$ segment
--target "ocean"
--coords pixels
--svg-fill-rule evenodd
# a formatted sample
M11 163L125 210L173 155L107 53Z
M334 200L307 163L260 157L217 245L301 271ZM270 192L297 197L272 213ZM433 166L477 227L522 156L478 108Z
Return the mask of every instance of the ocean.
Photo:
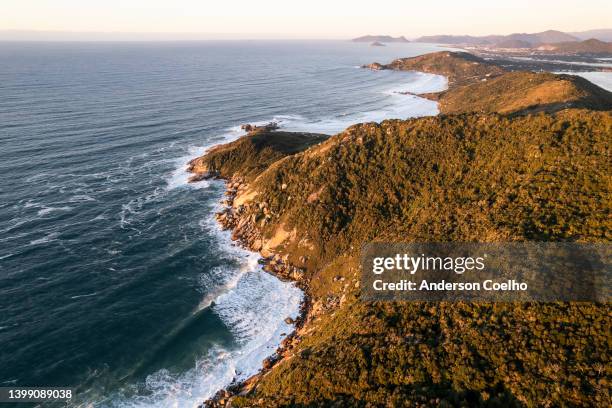
M240 124L278 121L283 129L335 134L353 123L437 114L435 102L397 92L433 92L446 88L446 80L438 75L358 69L361 64L421 54L442 49L428 44L391 44L385 47L338 41L219 41L215 42L118 43L0 43L0 386L68 386L76 389L75 406L116 407L194 407L226 385L254 374L292 328L284 319L297 316L303 293L293 285L261 271L257 255L236 246L213 218L225 189L221 180L187 184L186 162L213 146L241 136Z
M302 295L291 283L282 282L261 270L256 256L232 244L228 232L220 231L214 218L224 191L223 182L209 181L187 184L186 162L212 146L241 136L240 124L278 120L285 129L335 133L355 122L436 114L435 103L413 96L399 95L395 91L425 92L445 88L445 79L432 75L358 70L360 64L425 53L438 48L425 45L392 45L380 48L346 42L221 42L145 43L0 43L0 244L0 386L75 386L79 403L92 403L96 406L194 406L228 384L254 374L292 328L283 319L297 316Z

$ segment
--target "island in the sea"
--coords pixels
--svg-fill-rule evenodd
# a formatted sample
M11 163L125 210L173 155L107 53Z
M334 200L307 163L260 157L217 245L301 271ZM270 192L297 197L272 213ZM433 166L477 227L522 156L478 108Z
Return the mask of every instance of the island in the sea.
M191 162L190 169L197 177L218 177L227 181L227 205L216 217L242 245L261 253L265 269L281 278L295 281L306 293L301 315L296 322L296 331L286 338L276 353L264 362L261 373L242 383L231 386L203 404L208 407L365 406L539 406L543 400L551 406L605 406L609 398L605 369L609 364L609 335L612 322L609 303L398 303L360 301L360 247L365 242L446 242L561 241L610 242L612 228L609 203L612 112L612 93L578 77L509 68L467 53L446 51L367 66L374 69L413 70L447 76L449 90L425 96L440 101L440 116L357 124L333 136L287 132L274 126L248 127L246 136L215 148Z
M364 42L371 43L375 42L388 43L406 43L411 42L403 36L394 37L387 35L366 35L352 39L353 42Z

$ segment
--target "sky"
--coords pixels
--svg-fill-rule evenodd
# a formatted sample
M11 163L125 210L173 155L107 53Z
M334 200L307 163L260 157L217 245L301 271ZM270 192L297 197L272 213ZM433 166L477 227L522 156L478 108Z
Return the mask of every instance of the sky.
M229 38L283 38L342 39L367 34L404 35L408 37L436 34L507 34L515 32L533 32L556 29L569 32L612 27L612 1L608 0L522 0L428 1L412 2L408 0L308 0L300 1L292 0L116 0L0 0L0 31L13 30L56 31L71 32L75 35L111 33L118 39L125 37L182 39Z

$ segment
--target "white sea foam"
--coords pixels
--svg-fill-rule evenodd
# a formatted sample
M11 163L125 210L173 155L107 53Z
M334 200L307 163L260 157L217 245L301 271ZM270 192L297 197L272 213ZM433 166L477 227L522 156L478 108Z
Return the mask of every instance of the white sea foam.
M139 196L136 198L131 200L126 204L122 204L122 208L119 214L120 220L120 224L121 228L125 228L131 224L134 217L137 217L142 209L151 202L157 200L164 192L162 188L155 188L152 192L148 194L143 196Z
M404 95L388 90L384 92L388 95L387 104L379 109L331 118L324 118L316 120L311 120L297 116L289 117L278 121L283 130L331 134L335 134L340 132L352 125L357 123L372 122L379 122L388 119L405 119L409 118L434 115L438 114L438 107L436 102L413 95Z
M108 219L108 217L103 213L98 215L89 221L95 221L104 220Z
M69 211L73 209L73 208L68 206L65 206L61 207L44 207L36 213L40 216L43 216L53 212L62 211Z
M59 235L60 234L55 232L47 235L43 237L30 241L29 245L37 245L51 242L56 240L56 239Z
M264 359L273 353L285 334L292 331L292 327L282 320L288 316L297 316L302 295L300 291L292 285L281 281L259 269L243 275L236 287L216 298L213 308L238 339L239 345L236 349L226 349L218 346L213 348L203 357L197 360L193 368L179 375L172 374L167 370L161 370L147 377L146 386L152 395L137 398L117 405L129 407L173 407L180 408L195 407L235 381L241 381L258 372Z
M217 138L215 140L203 145L189 147L185 155L180 157L175 160L175 168L166 180L167 188L169 190L181 187L200 188L208 188L210 184L209 180L204 180L197 182L189 183L188 180L192 174L187 171L188 167L188 162L194 158L204 154L207 150L216 145L234 140L246 134L239 126L235 126L228 129Z
M232 333L238 345L230 350L217 345L196 361L193 368L179 375L163 369L148 376L144 383L150 394L124 399L115 399L108 404L114 407L166 407L171 408L195 407L235 381L243 380L258 372L264 359L275 351L284 336L294 329L284 321L285 317L297 317L303 293L291 283L284 282L265 272L257 262L259 255L241 248L232 242L229 231L222 231L214 218L209 216L200 221L200 225L207 234L214 236L218 246L217 251L231 259L227 266L215 268L200 276L200 280L205 296L194 312L198 313L207 308L218 315ZM210 214L222 207L217 203Z
M387 92L388 93L405 93L420 94L438 92L442 92L448 88L448 81L445 76L420 72L410 72L410 78L399 86Z
M167 370L161 370L147 377L146 386L152 394L146 397L141 397L119 406L140 407L171 407L180 408L195 407L235 381L243 380L258 372L264 358L274 353L284 334L292 331L292 327L283 321L286 316L296 317L302 296L300 291L292 285L281 281L259 269L251 271L243 276L236 287L217 298L213 309L230 329L240 342L236 349L226 349L218 346L213 348L202 358L198 360L193 368L179 375L173 375Z
M303 294L294 284L282 281L263 271L258 262L259 255L241 248L232 242L229 231L222 231L211 216L201 219L200 225L208 234L215 237L218 252L232 259L231 266L216 268L200 276L204 292L208 294L193 313L197 313L207 308L219 316L232 333L238 344L232 349L219 346L212 347L208 353L197 360L193 368L181 374L174 374L164 369L148 376L145 385L150 395L121 400L115 400L109 404L115 407L165 407L180 408L195 407L235 381L241 381L259 372L263 359L273 354L285 335L294 329L283 320L287 317L297 318Z
M99 293L96 292L94 292L92 293L79 295L75 295L70 297L72 299L77 299L89 297L95 296Z
M445 90L448 86L447 79L443 76L418 72L406 72L401 75L402 83L391 89L385 89L380 92L387 96L378 109L361 112L353 112L333 117L325 117L314 119L305 118L298 115L279 115L268 120L261 121L262 124L272 121L279 123L283 130L334 134L342 131L353 124L367 122L378 122L388 119L403 119L426 116L431 116L439 114L437 102L410 94L418 94L438 92ZM379 74L373 71L373 75Z
M83 194L78 194L80 195L75 195L70 198L69 201L69 202L73 203L84 202L93 201L97 201L97 200L89 195Z

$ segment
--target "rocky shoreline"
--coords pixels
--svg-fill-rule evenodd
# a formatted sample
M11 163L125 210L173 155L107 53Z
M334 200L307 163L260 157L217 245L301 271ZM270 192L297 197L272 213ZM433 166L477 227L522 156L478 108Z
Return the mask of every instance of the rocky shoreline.
M220 390L211 398L203 402L199 407L204 408L217 408L231 406L232 397L247 395L255 388L260 377L264 376L273 366L285 358L291 356L292 351L300 340L300 334L311 317L312 304L307 282L303 278L304 274L302 269L288 263L287 257L282 257L277 254L265 256L261 253L263 239L257 227L257 223L265 223L269 218L269 212L265 206L257 206L263 216L252 215L248 204L233 205L238 193L247 190L247 185L241 177L235 176L228 180L224 180L226 186L225 199L221 202L225 207L222 211L218 212L215 216L222 229L232 231L231 239L250 251L259 252L262 257L259 261L265 271L284 281L292 281L303 291L304 295L298 316L294 319L287 317L285 323L294 325L294 330L286 336L274 353L263 361L260 372L243 381L231 384L224 389ZM195 173L189 181L198 181L204 179L223 179L216 173L209 173L201 174ZM187 171L193 171L191 167Z

